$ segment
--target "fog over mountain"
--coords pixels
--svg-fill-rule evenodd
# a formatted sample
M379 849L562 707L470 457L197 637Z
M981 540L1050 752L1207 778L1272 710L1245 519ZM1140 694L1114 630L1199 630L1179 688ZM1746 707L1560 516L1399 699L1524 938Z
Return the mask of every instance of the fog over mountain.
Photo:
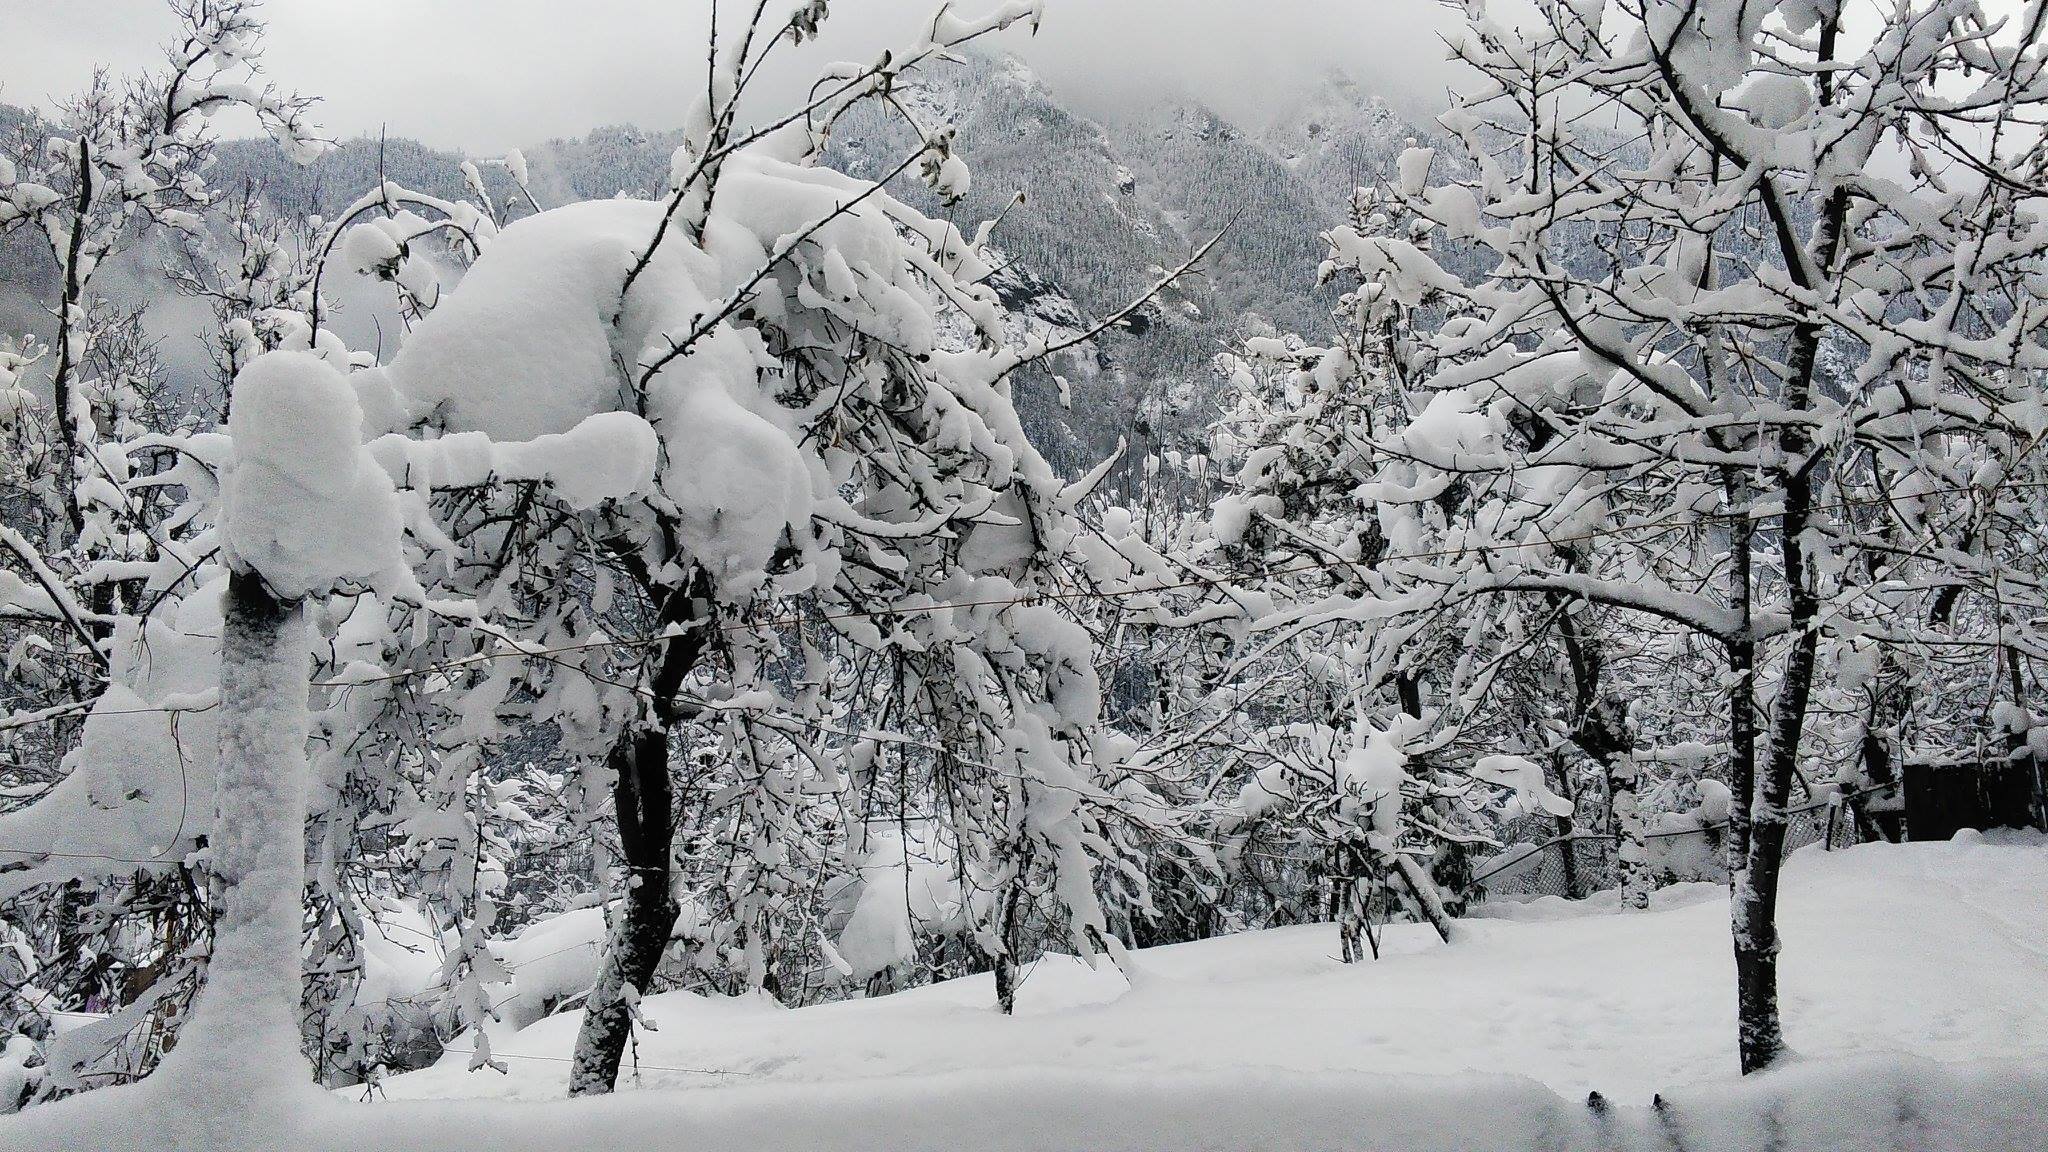
M298 90L322 97L317 121L338 138L387 130L444 148L503 150L542 135L580 136L595 124L630 122L658 129L675 126L701 91L705 3L598 0L567 6L540 0L506 0L486 6L467 0L269 0L266 70ZM1003 49L1020 54L1069 105L1097 118L1166 96L1209 104L1240 120L1266 115L1312 88L1326 70L1341 66L1381 95L1413 111L1434 109L1452 78L1442 38L1450 24L1445 9L1427 0L1050 0L1036 36L1006 36ZM171 28L156 0L94 0L54 6L7 0L0 8L0 101L37 108L72 92L95 64L121 72L150 64ZM755 107L781 108L831 60L866 60L911 41L938 6L938 0L837 0L817 41L777 52L761 75ZM228 116L220 126L226 134L249 133L254 127ZM994 1L958 0L959 12L974 16Z
M1001 216L993 241L1010 261L1000 286L1018 311L1070 326L1117 311L1212 235L1226 234L1200 272L1134 318L1133 334L1106 336L1097 357L1065 367L1072 407L1059 409L1049 380L1026 388L1026 410L1062 467L1079 472L1115 449L1118 440L1193 448L1213 410L1213 356L1246 333L1321 330L1334 297L1312 281L1325 249L1320 233L1345 220L1351 188L1383 176L1405 143L1423 132L1390 103L1336 70L1316 74L1282 105L1235 114L1201 102L1160 96L1094 116L1065 98L1021 56L974 56L926 72L912 97L934 122L955 122L974 183L962 202L943 209L918 180L897 180L897 192L925 211L942 212L966 226ZM289 216L334 215L384 177L434 195L462 198L461 161L488 153L440 149L391 133L347 140L310 165L296 165L266 140L229 140L219 148L215 175L223 188L253 187ZM679 134L616 123L572 136L524 143L531 189L543 207L616 195L656 195L662 190ZM837 132L827 161L855 175L878 178L894 167L912 143L900 120L866 105ZM151 290L151 323L169 368L185 387L205 377L204 307ZM329 285L343 294L342 330L366 347L396 341L401 330L383 289L356 277L335 277ZM135 261L110 279L116 298L141 297L157 271ZM518 197L501 169L486 169L494 198L510 206ZM4 313L14 327L41 331L48 320L16 307ZM34 261L16 252L14 285L32 282Z

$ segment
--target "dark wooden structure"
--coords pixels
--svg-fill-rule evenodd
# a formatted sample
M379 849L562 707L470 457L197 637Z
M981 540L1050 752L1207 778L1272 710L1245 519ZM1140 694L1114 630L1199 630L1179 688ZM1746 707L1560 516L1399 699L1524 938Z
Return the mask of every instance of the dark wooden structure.
M2048 792L2044 792L2043 767L2039 759L2023 754L2015 758L1995 757L1981 763L1941 764L1907 761L1903 766L1905 821L1908 838L1915 841L1946 840L1962 829L2029 828L2048 830Z

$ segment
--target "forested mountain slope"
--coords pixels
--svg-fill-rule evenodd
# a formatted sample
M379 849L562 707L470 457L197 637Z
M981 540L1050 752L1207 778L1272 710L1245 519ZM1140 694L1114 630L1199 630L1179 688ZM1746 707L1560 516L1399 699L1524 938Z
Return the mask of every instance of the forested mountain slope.
M1054 320L1106 315L1145 293L1162 273L1219 230L1228 233L1196 276L1147 307L1125 336L1107 336L1094 370L1078 369L1062 436L1068 468L1112 451L1120 435L1141 444L1191 446L1212 413L1212 357L1245 332L1315 331L1325 323L1332 296L1317 290L1312 273L1326 251L1320 233L1345 219L1353 183L1381 179L1418 129L1350 80L1335 75L1266 124L1236 124L1199 105L1168 101L1102 122L1077 113L1017 59L976 57L926 72L905 102L930 127L952 123L974 179L966 197L946 210L910 175L896 182L905 200L964 225L1002 217L992 241L1015 263L1005 289L1012 310ZM215 175L227 188L253 183L287 213L333 215L384 177L419 191L453 198L462 195L461 158L400 137L346 141L307 167L291 163L267 140L223 144ZM615 124L523 148L531 191L544 208L576 200L659 193L680 135ZM900 119L864 104L837 131L827 163L856 175L880 178L899 162L911 140ZM501 166L481 168L492 197L520 215L519 193Z
M1227 233L1200 271L1150 304L1122 332L1105 335L1094 360L1064 365L1070 402L1062 409L1056 384L1042 373L1023 381L1021 404L1059 466L1077 473L1113 451L1120 437L1138 448L1200 449L1215 404L1214 355L1246 334L1319 330L1335 297L1312 281L1325 249L1320 233L1346 219L1352 187L1385 177L1397 153L1421 131L1349 79L1333 75L1265 123L1237 124L1198 104L1166 100L1099 122L1077 113L1017 59L972 56L925 73L905 101L929 127L951 123L975 178L966 197L941 213L966 227L1000 216L993 240L1012 262L998 286L1012 311L1062 324L1108 314L1148 292L1161 274L1218 231ZM212 177L222 189L253 189L286 217L332 217L384 180L449 200L463 197L462 156L388 134L344 141L308 165L295 164L268 140L233 140L219 146ZM542 141L522 150L532 194L542 207L619 195L650 196L662 191L680 134L611 124L579 138ZM911 139L900 119L865 104L837 132L827 162L858 176L881 177L898 163ZM531 210L503 164L480 163L487 191L513 217ZM16 242L0 252L1 282L32 283L36 253ZM0 321L40 334L46 320L0 291ZM927 211L942 212L931 193L909 174L895 183L906 200ZM152 328L172 344L188 340L182 315ZM174 348L167 358L175 370L192 372L201 359ZM0 108L0 131L31 118L18 109Z

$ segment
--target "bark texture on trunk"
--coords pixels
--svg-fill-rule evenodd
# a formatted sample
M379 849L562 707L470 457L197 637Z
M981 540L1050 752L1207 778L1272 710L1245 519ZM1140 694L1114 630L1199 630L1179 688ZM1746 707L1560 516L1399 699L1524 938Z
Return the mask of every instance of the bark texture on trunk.
M1576 840L1566 839L1559 845L1561 852L1560 859L1567 898L1577 900L1587 895L1588 891L1578 863ZM1552 789L1572 803L1576 814L1579 797L1568 767L1565 763L1561 752L1553 752L1548 764L1547 779ZM1570 837L1575 830L1575 815L1564 815L1553 818L1556 834L1560 837Z
M650 987L671 936L680 908L673 894L670 855L673 833L672 794L668 769L668 727L655 724L631 734L613 749L614 799L627 878L597 980L588 995L572 1061L569 1090L572 1097L611 1092L634 1024L633 1002Z
M1373 855L1364 845L1345 842L1333 848L1329 855L1332 884L1329 915L1339 928L1341 959L1346 964L1361 962L1369 949L1374 960L1378 958L1378 943L1370 921L1371 899L1379 884L1371 872Z
M1397 852L1390 855L1396 873L1403 881L1421 915L1436 931L1444 943L1451 943L1453 939L1452 919L1444 903L1440 892L1426 870L1407 855Z
M675 831L674 795L669 762L670 734L683 713L676 697L705 647L706 628L686 626L702 621L702 580L668 593L656 620L663 629L681 625L685 630L663 644L649 675L644 676L640 719L614 745L608 757L616 819L627 878L597 979L588 995L571 1063L569 1094L578 1097L612 1092L634 1024L634 1004L651 984L668 945L680 908L674 895L671 854Z
M1746 518L1736 524L1731 541L1730 599L1739 614L1738 632L1727 640L1728 675L1726 691L1729 714L1729 741L1728 783L1731 795L1726 863L1731 880L1745 867L1750 847L1751 817L1756 777L1755 641L1752 630L1752 566L1753 528ZM1748 492L1742 491L1734 507L1747 507Z
M1754 773L1754 794L1748 806L1747 850L1740 869L1731 875L1731 924L1737 971L1738 1035L1741 1066L1744 1075L1770 1066L1785 1050L1778 1005L1776 908L1786 831L1786 809L1803 734L1817 654L1819 604L1803 542L1812 506L1811 474L1796 466L1786 483L1780 554L1789 593L1790 621L1796 637L1784 667L1773 706L1767 754ZM1802 431L1794 430L1780 438L1788 459L1799 462L1810 448Z
M1638 797L1640 770L1633 754L1634 738L1627 721L1625 704L1603 683L1605 654L1597 636L1588 633L1575 614L1566 610L1559 618L1560 631L1573 675L1576 713L1571 739L1601 767L1608 791L1608 832L1616 838L1623 909L1647 910L1655 884L1648 858L1645 837L1646 827Z
M997 926L998 951L992 958L999 1012L1006 1016L1014 1014L1016 992L1020 983L1018 958L1022 873L1020 868L1019 876L1006 887L1002 895Z
M76 473L85 457L74 392L79 364L74 354L75 336L72 330L79 309L83 308L85 286L81 271L84 237L90 229L89 216L94 197L94 172L89 141L82 132L77 144L77 180L76 213L64 261L62 298L58 309L56 343L58 358L52 377L52 403L64 453L65 480L75 489L75 482L86 477ZM74 540L84 531L84 507L74 490L66 494L65 509Z

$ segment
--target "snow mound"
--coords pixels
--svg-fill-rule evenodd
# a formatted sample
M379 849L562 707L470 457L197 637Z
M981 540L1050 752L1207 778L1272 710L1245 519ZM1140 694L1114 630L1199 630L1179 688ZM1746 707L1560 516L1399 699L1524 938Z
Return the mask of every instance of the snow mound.
M1772 1147L1817 1152L1885 1152L1907 1147L1959 1152L2016 1152L2048 1146L2048 1072L2015 1064L1952 1069L1917 1061L1866 1060L1827 1069L1802 1067L1666 1099L1665 1107L1590 1105L1559 1098L1533 1082L1502 1077L1435 1079L1339 1073L1269 1073L1152 1077L1045 1069L947 1074L927 1080L781 1087L744 1085L693 1093L631 1094L595 1101L518 1104L473 1101L367 1105L309 1097L280 1102L258 1130L231 1144L194 1142L173 1101L155 1100L147 1082L64 1101L0 1123L0 1151L90 1148L98 1152L450 1152L485 1147L501 1152L608 1152L686 1146L708 1152L958 1152L1146 1152L1259 1149L1265 1152L1434 1152L1541 1149L1551 1152L1734 1152Z

